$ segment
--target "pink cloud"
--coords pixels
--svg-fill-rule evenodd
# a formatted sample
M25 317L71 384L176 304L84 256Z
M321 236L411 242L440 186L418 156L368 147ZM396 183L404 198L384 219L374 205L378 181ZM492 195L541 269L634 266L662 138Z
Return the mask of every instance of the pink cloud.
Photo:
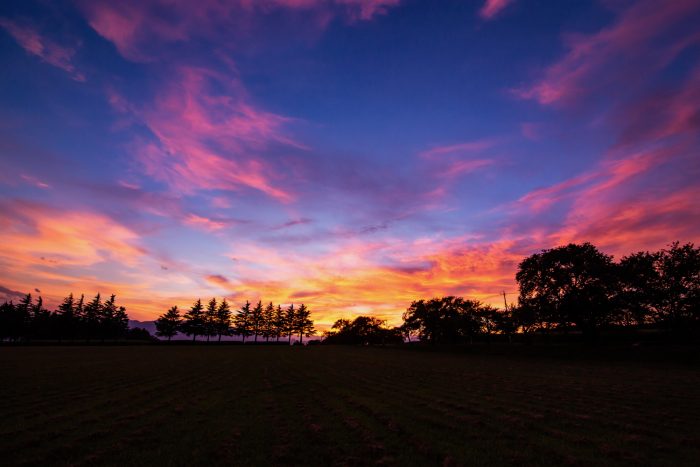
M76 52L75 48L64 46L59 44L45 36L39 33L39 31L31 25L18 23L5 18L0 18L0 27L6 30L25 51L40 58L47 63L63 70L69 74L75 81L84 82L87 78L79 71L78 71L72 61Z
M508 6L514 1L512 0L487 0L479 11L480 17L485 20L490 20L494 18L498 15Z
M438 146L426 151L420 152L420 157L427 159L435 158L440 156L469 153L478 153L493 147L495 143L489 140L479 140L475 141L471 141L457 144L442 146Z
M613 83L619 85L623 83L626 89L644 82L644 78L665 67L684 50L700 43L700 34L694 26L700 18L700 3L695 0L644 0L633 4L621 13L618 19L611 25L593 34L569 35L566 39L568 51L563 58L546 69L543 78L532 86L515 90L515 94L524 99L533 99L544 105L574 102Z
M153 104L135 112L157 139L153 142L144 142L138 145L137 156L149 176L165 182L178 192L189 193L199 190L221 190L236 191L246 188L256 190L285 204L294 198L289 189L276 182L282 177L270 162L258 155L272 145L292 147L298 149L304 147L283 134L283 126L292 119L258 109L250 103L244 88L238 80L207 69L191 67L180 67L173 82L166 83Z
M453 178L473 172L477 170L494 164L494 160L484 159L474 159L470 160L464 160L452 162L442 173L442 176L449 178Z
M494 164L495 160L483 157L483 152L494 147L497 142L489 140L476 140L457 144L441 146L437 146L425 151L419 153L419 157L429 166L428 171L439 178L444 179L453 179ZM428 198L435 200L440 198L446 194L445 187L439 187L429 194Z
M35 177L29 175L23 174L21 174L21 178L28 183L38 188L46 189L50 188L50 185L42 181Z
M155 48L162 44L185 42L194 37L216 36L220 39L227 35L237 34L250 28L256 17L275 10L299 11L316 27L324 28L333 17L341 17L351 21L368 21L379 15L386 14L390 8L399 5L402 0L233 0L226 2L215 0L203 0L195 3L185 0L126 0L118 3L83 0L78 2L90 25L99 35L112 42L125 58L136 61L149 61L158 57Z
M619 146L634 144L640 141L660 141L668 138L691 137L700 133L700 65L696 65L684 82L673 89L657 89L618 110L611 119L613 123L621 127L621 134L619 140Z
M204 229L208 231L217 231L227 227L229 223L222 221L212 219L194 214L190 214L185 216L183 220L185 224L193 226Z

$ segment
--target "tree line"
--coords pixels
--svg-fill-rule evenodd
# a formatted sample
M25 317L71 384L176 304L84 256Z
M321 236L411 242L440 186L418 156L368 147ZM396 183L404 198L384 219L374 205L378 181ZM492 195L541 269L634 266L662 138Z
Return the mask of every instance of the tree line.
M413 301L403 315L401 326L388 327L385 321L369 316L358 316L354 320L338 319L324 335L324 344L377 344L400 343L416 338L422 342L449 344L489 341L497 335L510 341L516 336L527 336L535 333L569 335L578 334L594 340L602 329L652 329L669 331L673 336L700 330L700 249L689 243L682 245L676 241L667 248L654 252L638 252L625 256L618 262L589 243L567 245L541 251L526 258L519 264L516 275L519 291L518 302L499 309L476 300L453 296Z
M652 329L668 331L672 335L696 335L700 328L700 247L675 242L667 248L654 252L643 251L630 254L617 261L590 243L571 244L541 251L526 258L519 264L515 277L519 291L517 303L499 309L475 300L452 296L414 301L403 314L401 326L388 327L385 321L369 316L338 320L324 335L324 343L353 344L386 344L417 340L434 343L462 343L502 336L510 340L517 336L535 334L578 334L593 340L604 329ZM240 336L244 343L248 338L292 342L292 336L298 336L300 342L316 333L308 307L301 303L300 307L247 302L233 313L226 299L211 299L205 306L200 299L182 314L175 305L156 320L157 335L170 340L180 332L195 340L201 338L221 340L222 336ZM34 301L29 293L19 303L7 302L0 306L0 340L27 341L34 339L87 340L121 339L137 332L140 337L148 337L146 331L128 330L128 316L123 306L118 306L114 295L103 301L99 293L87 303L83 294L76 300L71 293L53 312L45 309L41 297Z
M157 336L165 338L169 341L180 332L191 337L193 342L199 337L209 339L216 338L219 342L223 336L241 336L243 343L251 336L256 343L259 337L268 342L272 339L277 342L284 338L291 344L293 336L298 336L299 342L303 344L303 338L313 336L316 332L309 308L303 303L295 309L294 303L284 308L271 302L264 306L261 300L254 306L248 301L234 313L225 298L219 302L213 297L205 306L199 298L183 315L176 305L172 307L155 321Z
M515 335L538 333L580 334L589 339L595 339L602 329L620 328L635 329L645 328L669 331L673 335L692 334L700 329L700 249L689 243L682 245L676 241L665 249L654 252L643 251L624 256L617 262L590 243L572 244L542 251L526 258L520 263L515 277L519 288L518 302L500 310L477 301L452 296L412 302L403 315L403 324L395 330L406 336L415 336L422 341L436 343L456 343L471 342L475 339L489 340L493 335L505 335L510 340Z
M142 330L130 330L128 326L129 319L125 308L116 304L116 296L112 295L105 301L99 293L91 300L86 301L83 294L76 300L72 294L68 295L54 312L44 308L43 300L40 295L35 301L29 293L16 304L11 301L0 304L0 339L15 342L37 340L83 340L87 341L98 340L102 341L129 338L143 338L149 335Z

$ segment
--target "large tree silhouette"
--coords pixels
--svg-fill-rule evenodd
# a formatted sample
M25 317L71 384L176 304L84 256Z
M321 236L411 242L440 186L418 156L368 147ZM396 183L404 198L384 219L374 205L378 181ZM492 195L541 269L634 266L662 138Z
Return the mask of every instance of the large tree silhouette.
M324 343L333 344L370 345L396 343L401 343L403 339L400 328L388 328L385 321L374 317L366 316L358 316L352 321L345 319L339 319L332 325L331 330L326 332L324 336Z
M611 257L600 252L590 242L581 245L573 244L543 251L527 258L520 263L516 277L520 291L519 302L539 314L538 321L566 330L572 325L589 337L596 334L601 325L609 321L613 309L612 305L617 289L617 276Z
M656 317L657 321L676 331L686 326L697 326L700 322L700 247L695 248L692 242L681 246L679 242L674 242L669 248L661 251L659 255L658 268L662 282L660 306Z

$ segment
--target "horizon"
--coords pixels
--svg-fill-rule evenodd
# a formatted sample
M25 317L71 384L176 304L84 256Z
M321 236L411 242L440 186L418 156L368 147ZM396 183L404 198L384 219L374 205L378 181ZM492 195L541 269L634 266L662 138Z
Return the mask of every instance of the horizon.
M531 254L571 242L590 242L617 259L634 251L663 249L672 241L700 243L700 35L700 0L585 1L534 5L522 0L453 1L385 0L285 0L204 2L125 1L119 9L110 3L77 0L52 3L10 1L0 6L0 53L6 70L0 75L0 227L0 299L31 291L53 307L67 294L115 293L133 321L151 321L174 304L186 309L193 300L226 297L234 307L243 302L306 303L321 330L338 319L370 314L396 324L412 300L450 295L465 296L498 306L517 299L516 264Z

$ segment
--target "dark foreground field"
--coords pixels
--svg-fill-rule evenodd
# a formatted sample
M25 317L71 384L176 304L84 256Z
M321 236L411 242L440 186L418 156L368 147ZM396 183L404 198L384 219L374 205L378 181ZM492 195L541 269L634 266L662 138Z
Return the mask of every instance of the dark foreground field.
M605 362L599 359L526 357L423 352L387 349L315 347L309 348L218 346L73 347L0 347L0 464L105 464L370 465L636 464L697 465L700 460L700 370L690 363L638 362L627 359Z

